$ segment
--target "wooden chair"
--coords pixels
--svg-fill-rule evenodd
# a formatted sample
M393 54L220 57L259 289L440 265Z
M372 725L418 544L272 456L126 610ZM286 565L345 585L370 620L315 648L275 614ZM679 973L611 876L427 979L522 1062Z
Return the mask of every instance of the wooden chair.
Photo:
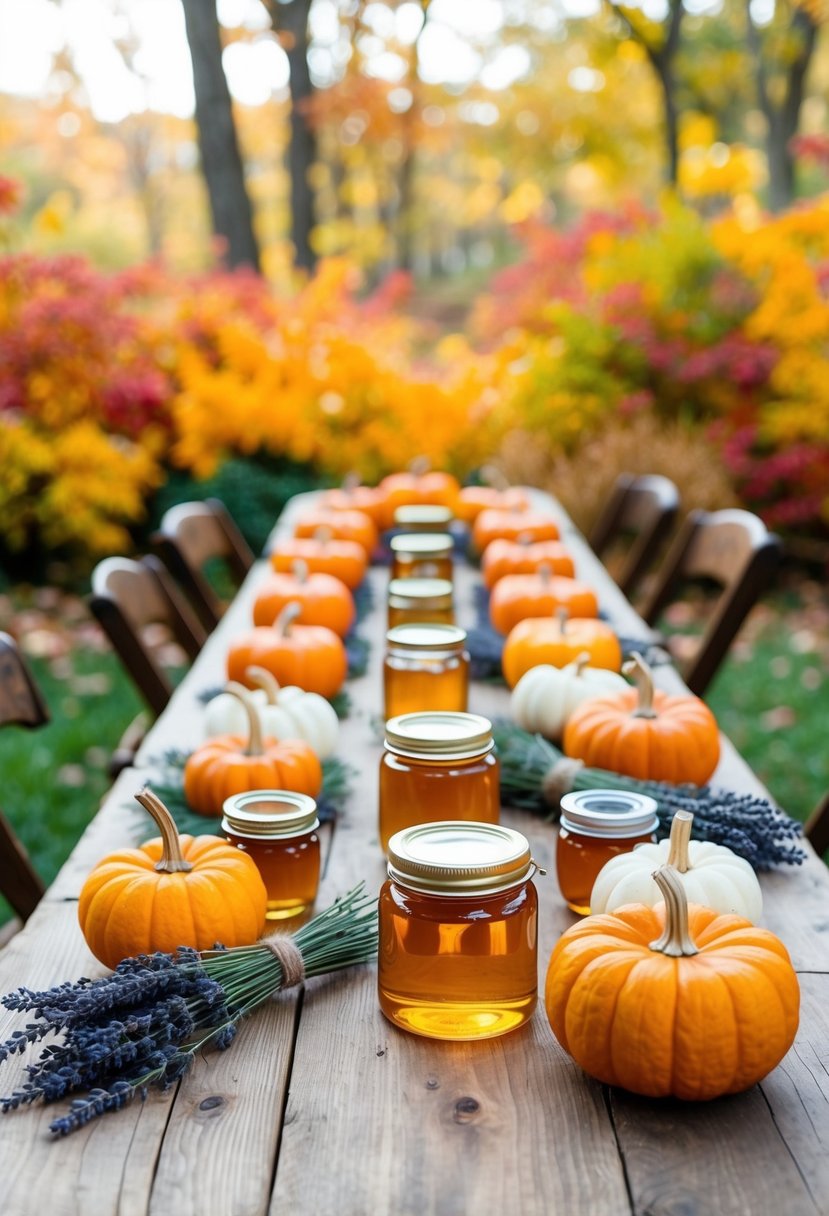
M741 509L726 509L711 513L699 510L689 513L666 557L656 585L641 610L642 619L654 626L665 608L680 598L685 585L693 581L711 581L722 588L695 655L682 675L688 687L699 696L703 694L718 668L746 615L769 585L779 563L781 548L778 538L769 532L757 516Z
M0 633L0 726L14 723L33 728L45 724L49 719L47 707L19 651L16 643L8 634ZM19 918L24 922L34 910L44 893L44 884L34 869L24 848L6 817L0 810L0 890Z
M633 533L633 541L627 553L617 583L629 598L659 552L673 527L679 508L679 493L672 480L660 475L641 475L622 474L617 480L604 510L594 526L588 541L598 556L602 556L618 538Z
M141 635L148 625L164 624L191 660L199 653L207 635L190 606L158 558L149 556L138 560L116 557L108 558L99 563L92 574L92 592L87 602L133 681L156 716L164 709L173 691L172 683Z
M184 589L203 627L209 632L214 628L224 611L224 605L205 576L204 567L210 559L222 559L237 585L243 580L254 561L254 555L223 503L217 499L208 499L203 502L199 501L180 504L168 510L162 518L159 530L152 537L153 546L168 568Z
M804 834L820 857L824 855L829 848L829 791L812 813L804 826Z

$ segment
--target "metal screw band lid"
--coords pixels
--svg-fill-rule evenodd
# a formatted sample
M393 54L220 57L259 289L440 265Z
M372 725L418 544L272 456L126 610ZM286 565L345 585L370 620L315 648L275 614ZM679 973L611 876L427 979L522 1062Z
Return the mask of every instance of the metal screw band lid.
M530 879L536 871L527 839L519 832L500 825L460 821L445 821L409 827L394 834L388 844L388 874L391 879L424 892L453 896L493 893L504 890Z
M483 716L461 712L437 711L418 711L392 717L385 724L385 748L399 754L415 758L454 759L469 758L487 753L494 747L491 722Z
M399 506L394 512L394 522L397 527L412 528L418 531L428 530L433 532L449 526L453 519L453 514L451 508L441 505L419 504Z
M291 791L270 789L249 791L229 797L223 802L222 830L254 838L273 838L298 836L314 830L319 826L316 802L309 796Z
M390 547L394 554L399 557L410 556L414 558L421 559L428 557L438 557L451 555L453 548L453 538L447 533L434 533L420 532L400 534L391 538Z
M561 799L561 813L560 824L562 828L582 834L597 837L624 838L645 835L656 830L658 823L656 800L648 796L627 791L593 789L565 794Z
M389 648L410 651L425 651L462 652L467 638L466 631L458 626L446 624L426 622L427 623L410 623L397 625L388 630L386 636Z
M389 603L399 607L401 602L413 603L420 607L451 607L453 598L453 585L449 580L443 579L415 578L397 578L390 581L388 591Z

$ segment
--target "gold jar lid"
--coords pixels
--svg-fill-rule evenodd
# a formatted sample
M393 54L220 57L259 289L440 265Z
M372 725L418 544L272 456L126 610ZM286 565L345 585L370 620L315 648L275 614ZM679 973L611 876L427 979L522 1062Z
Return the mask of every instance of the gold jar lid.
M418 711L395 716L386 721L384 746L398 754L415 758L430 758L446 760L467 758L485 754L494 748L491 722L483 716L457 711Z
M411 557L417 559L443 557L451 554L454 545L453 538L447 533L418 532L399 534L391 538L389 543L392 551L397 557Z
M249 791L228 797L223 804L222 830L253 838L277 838L298 836L314 830L319 826L316 802L309 796L291 791L273 789Z
M422 504L398 506L394 514L394 523L396 527L409 528L416 532L434 532L448 527L453 519L453 514L450 508L440 505Z
M560 826L566 830L593 837L628 838L645 835L655 831L658 826L658 803L651 797L633 792L608 789L591 789L566 794L561 799Z
M420 608L451 608L453 600L453 584L447 579L418 578L397 578L390 581L388 591L389 603L395 606L411 604Z
M425 622L421 623L407 623L394 626L387 631L386 637L389 648L413 652L420 651L435 651L447 653L462 652L466 643L467 635L465 630L458 626L440 623Z
M466 821L445 821L413 826L395 833L390 839L388 849L388 874L391 879L423 892L449 896L496 893L529 880L536 871L527 839L520 833L504 826Z

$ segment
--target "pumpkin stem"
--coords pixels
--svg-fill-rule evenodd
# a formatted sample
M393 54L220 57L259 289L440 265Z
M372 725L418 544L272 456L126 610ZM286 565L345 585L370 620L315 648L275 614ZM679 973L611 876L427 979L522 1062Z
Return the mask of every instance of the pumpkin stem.
M550 583L552 576L552 568L549 562L542 562L537 569L537 573L541 583L542 593L547 594L550 590Z
M266 693L267 705L277 705L280 686L275 676L268 669L258 666L251 666L245 669L245 676Z
M308 563L302 559L296 559L291 564L291 571L299 583L303 584L307 582L309 573Z
M676 871L666 865L656 870L652 876L662 894L665 905L665 928L660 937L649 944L650 949L672 957L690 956L700 953L689 933L687 898L681 881Z
M559 606L554 613L554 617L557 621L559 626L559 631L563 638L566 633L566 629L569 618L569 613L566 607Z
M168 809L158 796L145 785L135 794L135 798L154 820L162 837L162 856L154 866L155 871L168 873L187 872L193 870L193 865L183 857L180 839L175 822Z
M574 669L574 674L577 678L581 676L585 668L589 665L591 656L588 651L583 651L578 655L570 666Z
M247 713L249 736L244 755L253 756L262 756L264 752L261 722L255 703L252 701L249 690L237 682L229 681L224 690L239 699Z
M328 544L331 540L333 535L333 531L331 527L326 525L320 525L314 529L312 538L317 541L323 544Z
M632 713L632 717L652 719L659 716L653 706L654 689L652 673L641 654L634 651L627 662L622 666L622 674L632 678L636 686L638 694L638 704Z
M348 495L352 495L355 490L360 483L360 475L357 471L352 470L344 477L341 485L342 491Z
M677 811L672 821L670 833L670 846L668 858L666 864L682 874L686 873L691 867L689 857L689 845L694 814L687 811Z
M280 637L289 637L291 634L291 626L301 613L302 609L301 604L297 601L291 601L282 608L275 621L273 627Z
M518 534L516 538L516 543L522 546L527 547L533 543L533 534L529 531L525 531Z
M417 477L422 476L429 472L431 465L430 457L423 455L414 458L409 462L408 469L411 474Z

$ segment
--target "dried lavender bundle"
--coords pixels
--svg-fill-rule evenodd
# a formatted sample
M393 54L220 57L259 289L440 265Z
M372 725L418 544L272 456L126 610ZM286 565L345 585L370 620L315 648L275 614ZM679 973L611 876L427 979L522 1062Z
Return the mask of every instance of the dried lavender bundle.
M124 959L110 976L95 981L84 978L39 993L23 987L1 999L7 1009L31 1014L35 1017L0 1046L0 1063L54 1032L62 1034L62 1041L45 1046L37 1060L26 1068L27 1079L20 1088L0 1100L3 1113L37 1101L52 1102L74 1094L68 1112L50 1123L50 1130L58 1136L67 1135L99 1115L122 1108L137 1094L144 1098L150 1085L166 1090L187 1071L196 1053L211 1045L222 1051L231 1045L240 1021L281 989L311 977L371 960L377 951L376 898L364 895L362 883L298 930L297 934L250 946L199 952L183 947L174 955L159 953Z
M797 865L805 861L805 853L796 842L802 836L802 825L767 800L750 794L738 794L731 791L690 785L674 786L661 782L639 780L605 770L588 768L570 760L541 735L529 734L508 721L495 722L493 731L501 765L501 787L503 800L508 804L557 818L559 797L569 790L606 789L627 790L652 796L658 804L659 838L668 837L674 813L686 809L694 814L694 838L724 845L747 860L755 870L766 870L781 864Z

